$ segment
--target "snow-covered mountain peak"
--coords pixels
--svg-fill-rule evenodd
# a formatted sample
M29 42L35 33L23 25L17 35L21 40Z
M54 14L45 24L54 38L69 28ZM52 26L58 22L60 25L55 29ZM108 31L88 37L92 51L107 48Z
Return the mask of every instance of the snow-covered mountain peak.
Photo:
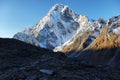
M60 4L56 4L48 11L50 12L54 11L58 11L61 12L61 11L64 7L66 5Z
M77 21L76 21L78 17L78 15L72 11L72 10L68 8L70 7L61 4L57 4L51 8L46 16L42 19L41 19L37 25L31 29L26 30L15 35L14 38L17 39L27 42L32 44L37 45L44 48L53 49L56 47L61 45L70 39L71 39L71 38L76 32L79 27L80 27ZM26 34L26 33L30 33L31 34ZM24 35L24 39L23 37Z
M66 43L69 44L74 42L75 41L76 43L76 39L80 40L85 37L82 37L82 35L87 35L86 39L90 39L90 41L94 41L95 38L101 33L102 28L106 25L106 21L105 20L101 18L97 20L93 20L88 18L87 16L83 15L77 14L67 6L62 4L56 4L48 11L47 15L38 22L34 27L29 29L25 29L25 30L16 34L15 34L14 38L17 39L18 39L31 44L45 48L47 48L53 50L55 48L60 46L60 47L65 44L66 47ZM94 39L93 38L94 36Z
M75 21L76 17L77 19L79 15L77 14L66 5L61 4L57 4L53 6L49 11L47 15L49 16L58 17L61 15L62 18L63 16L62 20L63 19L67 18L71 20L74 19Z
M53 11L58 12L62 12L63 14L63 12L71 10L72 11L67 5L59 4L55 4L49 11L48 13L52 13Z
M48 15L54 15L60 13L58 14L63 14L66 10L70 10L68 6L61 4L56 4L48 11Z

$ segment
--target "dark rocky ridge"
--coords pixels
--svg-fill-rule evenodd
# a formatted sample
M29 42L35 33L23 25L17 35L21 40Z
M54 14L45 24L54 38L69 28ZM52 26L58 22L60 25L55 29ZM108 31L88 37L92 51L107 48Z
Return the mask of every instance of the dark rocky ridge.
M115 69L105 66L107 67L97 67L84 65L80 64L80 62L72 60L73 59L68 59L64 54L60 53L55 53L46 49L39 48L23 42L13 39L0 39L0 80L119 80L120 78L120 71L119 69ZM44 71L48 71L49 72L44 72Z

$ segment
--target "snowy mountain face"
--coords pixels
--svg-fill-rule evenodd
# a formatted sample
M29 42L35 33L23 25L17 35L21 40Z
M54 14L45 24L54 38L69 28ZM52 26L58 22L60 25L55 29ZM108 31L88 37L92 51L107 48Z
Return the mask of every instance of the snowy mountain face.
M120 34L120 16L116 16L114 17L113 17L108 20L108 24L109 28L108 27L109 32L111 32L117 35Z
M58 51L66 53L78 51L83 50L90 46L96 39L98 37L99 37L103 30L105 25L109 25L109 29L108 27L107 30L114 33L114 34L118 34L120 32L120 28L118 27L116 27L116 25L118 26L119 25L119 21L120 17L119 16L115 17L112 18L107 21L103 20L105 19L99 18L98 20L94 20L90 19L84 15L81 15L77 14L67 6L65 5L60 4L56 4L56 5L52 7L44 18L39 21L37 25L32 28L28 29L25 29L25 30L14 35L14 38L31 44L45 48L52 50L53 50L56 52Z
M61 46L56 47L54 50L55 52L59 51L64 53L68 53L84 49L85 48L88 46L89 46L89 44L95 40L98 35L99 37L99 33L100 34L102 29L106 23L103 19L101 19L94 21L89 20L87 17L83 16L80 15L78 22L79 22L80 27L79 28L71 39L66 42Z
M47 15L41 20L39 22L36 26L31 29L27 30L23 31L25 32L20 32L15 35L14 38L17 39L24 41L28 43L30 43L44 48L53 49L56 47L61 45L70 39L76 32L79 27L80 27L77 21L78 20L78 16L79 16L66 6L60 4L56 4L58 5L53 6L49 11Z

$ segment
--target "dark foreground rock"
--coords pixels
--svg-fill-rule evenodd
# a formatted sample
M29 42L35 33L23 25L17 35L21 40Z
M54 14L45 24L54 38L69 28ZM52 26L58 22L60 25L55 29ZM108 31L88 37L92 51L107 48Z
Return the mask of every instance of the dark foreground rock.
M0 39L0 80L120 80L120 70L118 69L114 69L112 68L107 66L103 67L99 66L97 67L85 65L80 64L80 62L70 59L67 58L64 54L60 53L55 53L51 51L33 46L17 40L11 39Z

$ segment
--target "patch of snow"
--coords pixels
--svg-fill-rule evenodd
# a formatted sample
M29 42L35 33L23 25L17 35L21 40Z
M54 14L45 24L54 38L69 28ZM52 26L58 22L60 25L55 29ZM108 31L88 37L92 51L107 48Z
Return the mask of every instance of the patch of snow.
M120 34L120 27L113 29L113 32L116 34Z
M63 12L69 7L65 5L63 9L60 11Z

